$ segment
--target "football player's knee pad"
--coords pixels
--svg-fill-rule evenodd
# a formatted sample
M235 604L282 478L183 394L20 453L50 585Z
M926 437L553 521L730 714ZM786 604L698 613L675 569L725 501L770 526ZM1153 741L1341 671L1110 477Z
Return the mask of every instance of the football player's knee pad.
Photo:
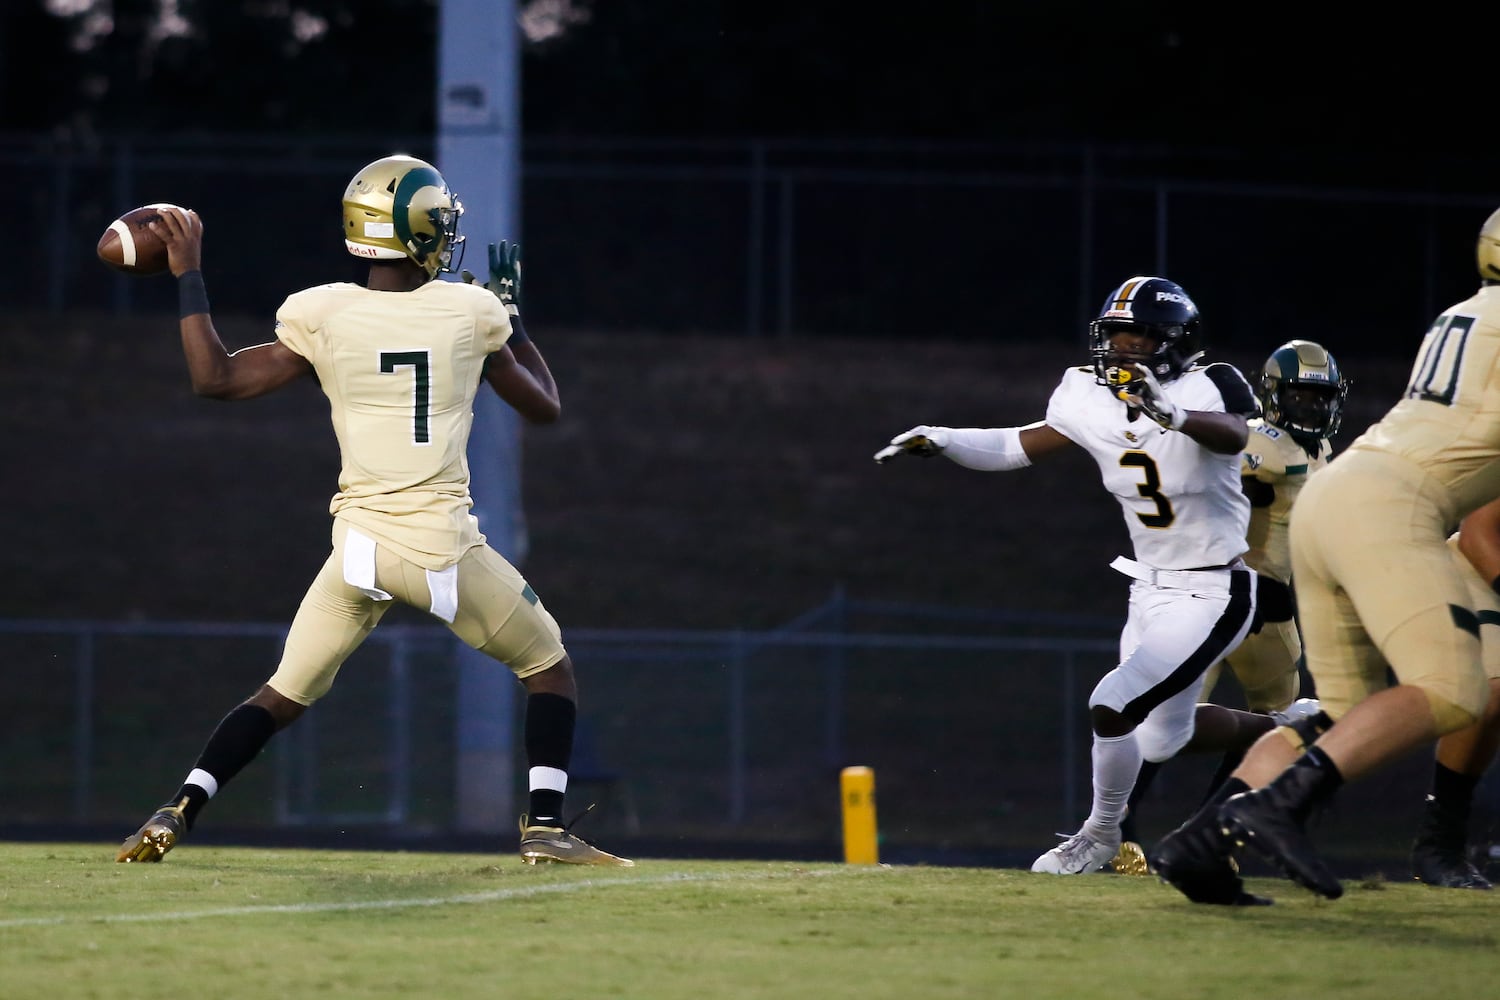
M1427 608L1385 637L1380 648L1401 686L1420 688L1425 696L1439 736L1455 731L1472 723L1483 714L1489 698L1489 684L1484 661L1479 619L1474 612L1460 605L1451 604Z
M1297 698L1300 686L1297 665L1300 654L1300 643L1294 623L1266 623L1261 632L1247 637L1231 656L1229 664L1244 695L1247 709L1256 712L1267 712L1283 708Z
M1184 728L1169 732L1162 728L1146 725L1142 725L1135 730L1138 745L1143 761L1160 763L1175 757L1191 739L1192 733L1190 729Z
M1450 698L1447 692L1423 685L1421 689L1427 700L1439 737L1467 727L1479 719L1485 708L1485 700L1480 700L1476 708L1474 698L1460 695L1461 701ZM1486 682L1484 693L1488 694L1488 686Z
M1480 664L1466 664L1456 667L1450 663L1443 668L1435 667L1427 672L1413 676L1409 670L1404 677L1398 675L1402 685L1419 688L1425 696L1439 736L1469 726L1482 716L1489 700L1490 690L1489 680Z
M1275 731L1290 743L1300 755L1334 725L1334 720L1324 711L1320 711L1315 714L1298 719L1289 725L1278 727Z
M1153 710L1135 730L1137 743L1143 760L1154 762L1161 762L1176 756L1191 739L1194 731L1196 701L1176 697Z
M1228 662L1245 696L1247 708L1257 712L1267 712L1287 706L1298 696L1300 684L1297 667L1301 652L1300 638L1294 621L1267 622L1259 633L1249 635L1230 655Z

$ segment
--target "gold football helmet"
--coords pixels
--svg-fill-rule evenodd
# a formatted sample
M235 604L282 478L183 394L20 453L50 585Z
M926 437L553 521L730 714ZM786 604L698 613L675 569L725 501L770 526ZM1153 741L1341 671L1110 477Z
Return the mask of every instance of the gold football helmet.
M357 171L343 195L343 223L346 248L351 255L367 259L388 260L410 259L424 269L429 277L454 270L453 255L465 240L457 231L463 208L439 172L428 162L400 153L377 160Z
M1480 231L1477 244L1477 263L1480 276L1485 282L1500 282L1500 208L1488 217Z

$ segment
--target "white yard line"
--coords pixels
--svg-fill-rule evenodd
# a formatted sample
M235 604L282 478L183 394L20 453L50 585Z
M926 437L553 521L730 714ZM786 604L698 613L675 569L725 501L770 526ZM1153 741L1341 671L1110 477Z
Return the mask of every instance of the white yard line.
M297 914L378 910L490 903L550 894L609 887L779 879L792 876L781 874L747 874L740 875L673 874L635 878L624 877L531 886L439 897L245 906L198 910L119 914L104 914L0 919L0 929L90 923L107 924L141 922L181 921L266 914ZM796 874L816 876L887 870L889 866L845 866L804 870Z

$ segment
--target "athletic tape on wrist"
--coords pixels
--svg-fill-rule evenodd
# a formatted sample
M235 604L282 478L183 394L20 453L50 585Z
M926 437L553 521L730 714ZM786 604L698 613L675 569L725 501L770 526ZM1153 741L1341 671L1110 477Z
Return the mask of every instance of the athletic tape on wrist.
M178 279L179 307L179 318L186 318L192 315L210 312L205 282L201 270L193 270L184 273Z

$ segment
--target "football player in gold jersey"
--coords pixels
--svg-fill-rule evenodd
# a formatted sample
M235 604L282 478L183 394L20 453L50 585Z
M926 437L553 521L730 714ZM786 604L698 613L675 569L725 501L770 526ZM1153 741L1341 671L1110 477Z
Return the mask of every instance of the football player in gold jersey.
M1242 689L1247 708L1284 725L1320 709L1315 699L1299 699L1301 646L1290 584L1291 562L1288 534L1291 510L1308 477L1327 466L1351 384L1330 352L1311 340L1289 340L1268 355L1254 384L1263 415L1249 421L1249 439L1241 455L1241 485L1251 504L1245 561L1257 572L1257 608L1253 626L1242 643L1205 673L1201 697L1207 703L1226 664ZM1140 803L1161 764L1144 762L1129 804L1121 849L1112 865L1123 874L1147 875L1149 867L1138 840ZM1227 750L1209 789L1217 789L1242 759L1248 743Z
M1500 747L1500 500L1493 501L1471 513L1448 541L1471 592L1480 628L1485 670L1491 693L1482 719L1470 726L1443 736L1437 741L1432 779L1421 822L1411 850L1412 877L1427 884L1447 888L1490 890L1491 883L1469 858L1467 850L1468 827L1475 789Z
M1330 899L1342 895L1342 885L1305 833L1308 816L1329 801L1343 782L1364 776L1423 745L1480 721L1490 696L1473 593L1447 542L1453 526L1500 494L1500 213L1497 209L1480 228L1476 254L1482 285L1473 296L1448 308L1433 321L1423 340L1402 398L1305 487L1293 511L1290 539L1305 657L1324 710L1319 715L1261 737L1213 802L1157 844L1151 860L1160 874L1192 899L1217 903L1238 880L1229 857L1234 846L1248 844L1301 885Z
M1320 343L1296 339L1281 345L1267 358L1256 384L1264 415L1251 423L1251 435L1242 456L1241 483L1252 503L1246 560L1258 573L1258 626L1224 662L1238 680L1250 711L1266 713L1287 712L1299 694L1298 665L1302 650L1292 602L1289 528L1293 506L1309 478L1328 465L1350 385L1334 357ZM1204 695L1211 693L1220 664L1205 677Z
M431 613L471 646L509 667L527 691L524 739L529 768L529 812L521 817L522 860L630 866L633 862L600 851L569 832L562 816L576 717L576 679L556 622L520 573L486 542L473 515L467 454L474 398L483 382L531 423L553 423L561 413L557 389L543 357L520 324L520 251L508 242L491 247L489 285L433 280L452 269L462 205L432 164L399 154L371 162L354 175L343 196L343 227L347 252L370 262L367 284L333 283L290 294L276 314L275 340L230 353L213 326L201 268L203 222L193 211L168 211L152 229L166 242L178 286L181 341L194 392L208 398L242 401L313 375L328 398L342 465L333 502L332 552L308 590L287 634L281 662L264 685L220 721L179 790L121 845L117 861L159 862L192 826L205 803L330 688L339 669L396 600Z

